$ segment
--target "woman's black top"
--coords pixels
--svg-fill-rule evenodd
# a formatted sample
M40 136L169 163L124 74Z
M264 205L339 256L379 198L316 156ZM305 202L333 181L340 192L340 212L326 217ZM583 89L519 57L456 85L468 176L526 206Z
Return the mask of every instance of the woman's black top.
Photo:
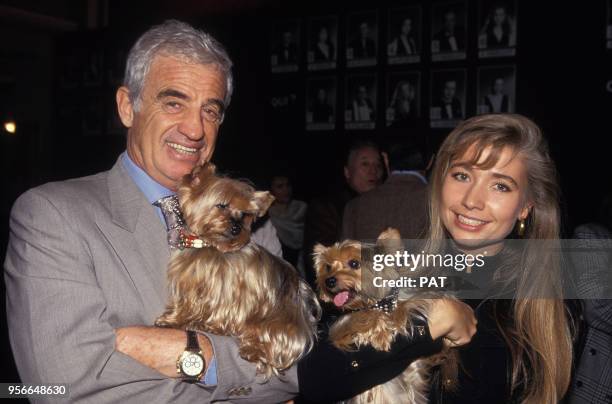
M454 392L443 391L439 373L434 376L430 398L430 403L443 404L472 404L491 403L500 404L517 402L517 391L512 396L510 391L512 362L510 349L503 337L497 324L498 320L504 327L512 325L512 293L507 291L501 293L493 281L493 276L501 263L508 258L506 254L499 253L498 255L486 258L484 266L475 270L472 274L473 283L480 286L485 285L490 285L488 292L483 290L483 299L462 300L474 309L475 315L478 321L476 333L469 344L458 348L460 359L458 377L458 389ZM471 279L468 275L463 279Z
M363 347L353 352L345 352L334 347L328 340L328 333L329 327L336 319L335 315L326 314L321 323L321 330L319 340L311 352L298 363L298 377L300 393L297 403L332 403L353 397L377 385L387 382L402 373L410 363L419 358L439 352L442 346L441 339L433 341L426 323L416 324L425 326L426 333L422 336L416 336L412 339L399 335L392 344L390 351L386 352L378 351L369 346Z

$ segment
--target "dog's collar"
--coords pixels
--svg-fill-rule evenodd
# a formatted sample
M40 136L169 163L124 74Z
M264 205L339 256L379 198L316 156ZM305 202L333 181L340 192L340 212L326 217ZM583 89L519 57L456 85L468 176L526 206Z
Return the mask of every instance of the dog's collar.
M213 245L205 240L195 235L191 234L186 234L184 230L181 228L179 235L178 250L182 250L186 248L191 248L200 249L206 247L212 247Z
M351 310L351 312L354 312L368 310L375 310L382 311L388 314L392 312L397 308L397 304L399 293L399 288L393 288L390 294L377 301L377 302L369 306L363 308Z

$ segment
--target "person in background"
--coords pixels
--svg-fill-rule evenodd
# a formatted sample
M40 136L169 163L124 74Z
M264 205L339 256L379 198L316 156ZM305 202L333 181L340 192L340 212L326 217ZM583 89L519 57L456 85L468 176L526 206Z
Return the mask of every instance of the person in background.
M415 239L423 236L427 220L427 206L428 194L427 181L424 175L426 166L423 154L416 146L407 142L397 142L388 147L388 160L390 175L382 185L349 201L344 209L342 232L342 239L365 240L374 241L381 232L390 227L398 229L403 239Z
M349 147L343 170L345 183L341 186L332 190L322 197L318 197L310 201L306 215L304 237L304 265L306 277L310 284L314 285L314 272L311 255L315 244L320 243L327 246L339 240L341 232L343 214L346 203L356 196L372 190L382 183L384 173L382 156L378 146L373 142L360 140L352 143Z
M301 267L302 265L299 259L303 244L304 234L304 223L307 207L306 203L299 200L293 199L293 191L291 182L288 176L282 175L277 175L272 178L270 185L270 191L275 198L274 202L268 211L271 221L275 228L281 244L283 257L288 262L297 267Z
M413 23L411 17L407 17L402 20L398 36L397 36L388 44L388 52L389 56L405 56L417 54L419 50L417 47L413 31Z
M577 347L575 371L566 402L568 404L606 404L612 402L612 244L612 194L608 193L602 199L596 221L582 224L576 227L573 234L572 247L581 253L572 256L578 297L582 299L583 309L583 317L581 345Z

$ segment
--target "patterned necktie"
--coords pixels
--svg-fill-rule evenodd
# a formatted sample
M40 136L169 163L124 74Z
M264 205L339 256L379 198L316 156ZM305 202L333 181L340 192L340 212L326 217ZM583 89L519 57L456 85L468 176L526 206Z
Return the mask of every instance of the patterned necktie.
M167 227L167 235L168 243L171 248L180 248L181 236L181 231L185 226L185 222L183 218L177 195L172 195L160 199L153 203L153 205L159 207L163 214Z

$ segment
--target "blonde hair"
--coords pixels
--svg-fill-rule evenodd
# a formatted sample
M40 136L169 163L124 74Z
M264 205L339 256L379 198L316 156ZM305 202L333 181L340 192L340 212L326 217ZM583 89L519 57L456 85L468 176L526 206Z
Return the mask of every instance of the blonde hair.
M498 320L498 327L511 350L512 360L512 393L516 394L520 386L521 403L556 403L564 396L570 382L572 354L572 331L563 300L560 263L556 255L543 253L540 243L526 243L515 264L501 275L505 281L513 284L516 289L516 295L512 305L512 323L504 328ZM559 192L556 169L548 151L548 147L537 125L526 117L514 114L490 114L474 117L463 122L449 134L441 146L434 166L431 180L429 213L430 221L426 247L428 251L441 251L449 237L441 219L440 211L442 186L452 163L464 157L469 150L468 163L483 169L489 169L496 164L503 150L508 148L524 163L528 179L527 200L533 204L525 223L526 227L523 238L543 240L557 247L559 243L560 217L558 204ZM482 158L485 149L489 154Z

